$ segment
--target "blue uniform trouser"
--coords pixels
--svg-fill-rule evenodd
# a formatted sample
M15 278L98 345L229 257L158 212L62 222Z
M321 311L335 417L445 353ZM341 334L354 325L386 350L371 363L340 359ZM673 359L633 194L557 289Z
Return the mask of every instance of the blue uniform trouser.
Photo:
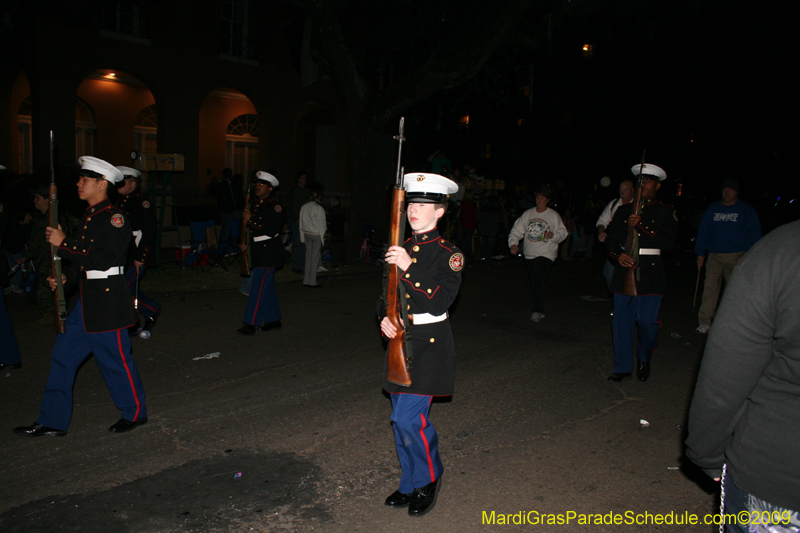
M439 479L443 472L443 468L438 449L438 436L428 417L432 396L397 393L391 395L393 410L391 418L393 425L397 454L402 468L402 473L399 489L401 493L408 494L413 492L415 488L423 487Z
M635 297L618 294L614 294L614 311L612 323L613 329L613 339L615 356L614 363L614 371L620 373L632 373L634 365L633 358L633 341L637 324L638 326L638 342L636 353L640 362L649 362L657 343L657 336L661 325L658 316L662 295L647 295Z
M145 394L137 368L131 356L131 343L126 329L115 330L99 333L87 333L83 322L82 301L79 301L69 314L66 321L66 333L58 334L51 358L51 368L37 423L49 427L60 430L67 430L71 421L73 402L73 386L79 366L89 355L93 353L116 407L122 411L121 418L134 422L148 418L145 403Z
M11 365L17 364L21 362L21 356L18 344L7 309L2 291L0 289L0 363Z
M143 315L145 319L152 317L160 310L160 304L139 290L138 293L138 311ZM127 267L125 270L125 275L127 280L133 297L137 298L136 291L138 285L136 282L136 267ZM145 268L139 268L139 281L143 277Z
M276 322L281 320L281 314L274 282L275 267L257 267L252 270L251 277L251 283L246 310L242 321L243 323L257 326L266 323Z

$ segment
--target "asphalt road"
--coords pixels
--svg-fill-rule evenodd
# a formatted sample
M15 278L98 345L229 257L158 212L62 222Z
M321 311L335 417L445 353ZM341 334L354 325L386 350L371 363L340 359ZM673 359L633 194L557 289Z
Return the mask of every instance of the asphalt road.
M696 315L690 314L696 273L692 264L676 268L673 256L668 271L669 290L661 309L662 328L649 382L605 380L612 370L611 309L600 274L601 259L556 263L549 276L547 317L539 324L530 321L528 282L520 259L507 260L489 268L471 262L451 317L457 349L457 385L452 401L435 403L430 416L439 433L445 472L436 509L420 519L383 505L383 499L397 487L399 473L389 419L391 404L380 388L384 353L374 315L382 271L369 264L354 265L322 281L323 290L304 289L296 276L282 276L278 287L284 329L247 337L236 336L246 299L235 290L155 294L164 307L162 317L150 340L133 339L134 354L147 394L149 423L129 433L114 436L106 429L120 417L91 358L82 368L76 381L74 415L68 437L28 439L11 434L11 428L35 421L46 381L54 332L34 325L35 308L19 299L7 298L23 354L23 369L0 372L0 447L4 461L0 473L0 529L4 532L175 532L324 531L328 532L599 531L717 531L712 525L581 525L566 513L632 516L634 520L656 515L714 514L718 503L714 485L682 457L685 421L705 337L694 333ZM551 512L571 520L563 526L529 523Z

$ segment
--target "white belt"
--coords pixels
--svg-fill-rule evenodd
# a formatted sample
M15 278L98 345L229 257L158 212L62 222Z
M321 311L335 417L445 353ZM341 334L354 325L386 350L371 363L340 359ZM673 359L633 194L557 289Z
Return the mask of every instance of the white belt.
M254 242L260 242L274 238L269 236L263 235L259 236L254 236L253 239Z
M432 315L428 313L417 313L409 316L413 325L419 325L435 323L442 322L448 318L448 312L438 316Z
M132 233L136 247L138 248L140 242L142 238L142 234L141 230L133 230Z
M661 250L659 249L647 248L643 248L639 250L639 255L661 255Z
M105 271L91 270L85 271L86 277L88 279L104 279L114 275L119 275L123 274L123 267L115 266Z

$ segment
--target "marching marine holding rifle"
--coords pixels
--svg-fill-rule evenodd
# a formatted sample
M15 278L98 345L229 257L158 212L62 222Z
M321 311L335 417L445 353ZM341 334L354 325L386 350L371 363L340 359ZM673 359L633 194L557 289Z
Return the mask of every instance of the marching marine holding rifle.
M140 189L142 173L138 170L124 166L117 166L118 170L123 174L124 180L118 188L121 197L116 206L126 213L131 226L133 238L131 242L127 265L125 271L125 276L131 291L137 303L137 309L145 319L142 329L148 331L153 329L161 313L161 307L159 303L148 296L139 289L139 284L153 252L156 240L157 220L155 211L148 200L142 198Z
M386 254L386 262L398 268L403 289L398 304L406 308L409 324L402 324L411 334L412 340L406 344L411 382L410 386L403 386L386 380L382 387L390 394L393 408L391 419L393 424L396 448L402 471L399 488L384 501L387 506L400 508L408 506L410 516L420 516L431 510L435 504L443 468L438 449L438 436L428 417L433 396L452 396L454 387L455 348L447 312L458 293L464 261L463 254L451 243L442 239L437 229L437 222L445 213L449 195L457 193L458 187L454 182L436 174L406 174L404 182L407 217L414 234L400 246L391 246ZM386 338L392 339L401 334L387 316L381 320L381 331Z
M614 293L613 342L615 355L613 372L608 379L612 381L620 381L632 375L635 330L638 324L638 341L636 352L638 358L637 377L642 381L646 381L650 373L650 363L660 327L658 316L661 300L665 291L665 278L661 253L675 248L677 233L677 216L673 208L656 199L656 193L667 176L665 171L658 166L647 163L632 167L633 174L640 177L640 190L634 202L619 207L607 229L606 250L616 264L614 270L610 290ZM638 239L638 249L631 251L625 251L630 232L635 232ZM626 276L632 271L635 277L632 292L626 285ZM637 205L639 199L639 215L634 214Z
M78 239L66 237L61 230L50 226L46 228L47 241L56 246L58 256L71 261L61 277L64 285L77 288L69 302L64 333L59 334L52 352L50 372L38 419L31 425L14 429L15 434L32 437L66 435L72 417L74 381L80 365L93 353L117 408L122 411L120 420L108 429L115 434L132 430L147 421L145 395L139 373L131 355L131 343L126 329L136 322L136 314L129 290L123 274L132 235L131 225L124 214L109 201L107 189L123 179L122 172L105 161L89 156L79 158L81 167L77 184L78 196L89 204L82 218ZM51 288L56 289L57 279L49 278Z
M274 282L275 270L282 268L284 261L284 253L279 234L285 219L282 207L274 200L273 191L279 184L279 180L269 172L257 171L254 189L256 200L251 212L249 204L245 206L242 216L250 235L251 283L246 310L242 320L243 326L236 333L247 336L255 335L256 330L265 331L281 329L281 313ZM247 254L246 245L240 245L243 253Z

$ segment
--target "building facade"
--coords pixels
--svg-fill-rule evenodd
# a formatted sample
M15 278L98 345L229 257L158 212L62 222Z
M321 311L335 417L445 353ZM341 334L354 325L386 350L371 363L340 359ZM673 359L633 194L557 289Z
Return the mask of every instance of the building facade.
M257 169L273 169L287 186L296 172L303 169L330 191L347 191L343 112L331 84L320 75L308 52L307 22L301 12L288 10L273 1L235 0L182 0L126 2L91 0L83 2L7 2L3 14L3 57L9 59L0 72L0 162L17 174L40 173L49 167L49 131L54 131L57 165L74 163L78 155L93 155L119 165L131 165L131 152L184 155L185 170L172 176L176 186L204 188L227 167L247 177Z

